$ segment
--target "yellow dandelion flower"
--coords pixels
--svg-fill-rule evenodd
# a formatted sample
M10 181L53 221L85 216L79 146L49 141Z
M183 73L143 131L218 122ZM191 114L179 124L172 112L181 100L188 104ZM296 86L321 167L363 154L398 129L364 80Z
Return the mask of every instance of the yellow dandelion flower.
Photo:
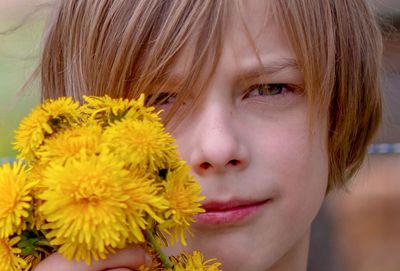
M28 210L32 199L30 194L32 189L35 184L34 182L30 182L27 177L26 167L20 162L15 162L12 166L9 164L5 164L0 167L0 190L2 194L0 198L0 238L5 238L21 230L23 226L23 219L29 216Z
M146 241L142 232L142 231L153 226L150 220L151 217L155 222L160 223L164 222L162 218L162 213L167 209L168 203L160 194L160 188L156 185L154 180L150 179L149 175L137 170L130 173L131 183L125 187L125 194L130 197L125 202L127 205L126 213L128 224L130 228L129 231L132 233L128 241L137 243Z
M115 123L105 130L104 135L104 140L113 152L118 153L123 160L135 167L147 169L151 172L154 172L164 168L169 168L170 161L176 161L178 156L173 137L164 131L164 128L160 125L156 125L149 121L139 121L128 119Z
M80 159L69 159L64 166L56 164L50 164L44 173L43 184L46 190L38 196L45 202L40 207L40 211L48 222L44 227L50 230L48 236L51 244L60 246L59 251L70 259L84 260L89 264L92 258L102 258L113 248L124 246L129 238L133 230L136 236L140 236L140 230L144 223L138 218L138 214L128 209L135 201L143 208L147 208L145 204L141 205L140 199L152 200L150 195L140 195L133 192L135 188L142 192L149 192L148 189L136 187L128 171L123 168L124 164L113 155L104 151L97 156L86 155L82 151ZM133 227L135 222L139 224L134 230L127 227Z
M42 184L43 177L43 173L47 167L49 163L42 163L39 159L39 161L29 168L28 177L31 181L35 183L35 185L32 189L31 211L30 215L26 218L26 222L30 224L34 228L39 230L44 223L45 219L39 211L39 207L43 201L38 199L38 195L44 191L44 188Z
M162 271L166 269L164 267L163 269L163 264L159 257L159 256L156 251L153 250L149 245L149 243L145 243L142 247L150 257L151 259L151 264L149 265L142 265L137 268L137 271Z
M120 120L127 118L137 120L143 120L145 119L149 121L159 122L160 118L158 114L154 112L154 107L144 107L144 95L141 95L139 99L135 100L121 99L123 98L115 99L111 98L106 95L101 97L95 96L84 96L85 103L82 107L82 112L88 116L89 120L93 120L103 126L103 127Z
M98 125L88 125L90 126L77 127L60 132L59 134L46 140L45 144L37 153L37 155L40 159L42 163L52 162L56 161L62 163L71 158L77 158L82 150L89 154L94 154L100 152L101 141L102 137L102 128Z
M32 255L29 255L23 258L25 262L26 262L28 266L27 266L26 270L32 270L39 264L42 259L42 258L41 256L37 257L36 257Z
M183 253L180 255L175 257L171 257L172 262L174 263L174 267L173 271L220 271L219 267L221 266L221 263L217 262L215 258L207 260L204 260L204 257L201 252L197 251L195 251L191 254ZM168 269L168 271L172 271L172 269Z
M139 265L138 271L145 271L158 270L156 269L152 269L152 268L147 266L141 265L140 267Z
M79 103L74 101L69 97L62 97L55 100L48 100L36 108L25 118L21 121L16 133L14 147L19 153L18 158L27 160L29 161L35 158L35 153L40 147L43 144L44 140L55 132L73 125L79 120Z
M130 103L128 99L124 99L120 98L118 99L114 99L106 95L101 97L97 96L85 96L83 97L86 103L81 107L82 112L88 115L89 119L96 121L100 124L104 126L110 123L123 118L130 107Z
M140 120L140 121L144 120L156 123L161 123L161 119L158 112L157 114L155 111L155 107L147 106L145 106L145 97L142 93L139 98L136 100L131 100L130 103L130 107L125 117L131 119Z
M35 229L40 230L41 230L43 225L45 224L45 218L39 211L39 206L43 204L43 200L40 200L36 198L36 194L37 195L44 190L38 190L34 189L33 192L33 198L31 202L31 206L32 206L30 215L25 219L27 225L31 225L29 226Z
M99 247L95 248L91 245L87 243L83 243L77 240L72 240L68 237L58 237L52 240L52 244L56 246L60 246L57 251L70 260L75 259L73 260L80 261L85 261L89 266L93 260L97 261L101 259L103 260L106 259L108 254L116 253L116 249L120 249L124 248L128 244L122 240L117 244L113 246L103 246L100 250ZM54 232L50 232L49 235L50 236L54 235Z
M5 238L0 238L0 270L3 271L21 271L25 270L28 266L25 260L20 257L21 250L16 246L20 239L19 237L15 237L11 239Z
M201 207L201 201L205 199L205 197L199 195L201 190L200 186L189 173L189 169L187 166L183 166L177 170L169 172L167 175L166 181L162 184L165 186L165 197L169 203L169 210L165 212L166 222L160 225L160 228L168 234L176 239L181 240L182 244L186 246L185 231L189 229L190 223L194 221L194 215L205 211ZM171 234L171 232L169 228L173 229Z
M108 124L118 120L122 120L124 118L128 118L138 120L143 120L145 119L149 121L159 122L160 118L158 114L154 112L155 108L153 107L146 107L144 104L145 98L143 94L136 100L131 100L119 98L120 99L113 99L106 95L101 97L95 96L84 96L85 103L82 107L82 112L89 115L89 119L98 120L103 126L107 126Z

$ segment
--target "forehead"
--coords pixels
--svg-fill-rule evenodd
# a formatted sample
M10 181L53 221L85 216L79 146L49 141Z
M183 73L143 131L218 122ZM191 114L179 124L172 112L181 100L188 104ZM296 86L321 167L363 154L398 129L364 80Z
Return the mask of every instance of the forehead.
M227 16L225 22L225 26L221 32L222 47L221 54L218 56L220 65L217 66L233 71L242 70L256 63L266 66L270 63L272 64L278 62L282 59L290 60L295 62L296 58L291 46L287 38L275 19L271 9L272 1L259 0L233 1L228 2ZM182 75L189 69L195 47L193 43L197 41L195 36L191 41L182 51L177 58L174 64L169 68L169 73L175 77Z
M270 52L277 53L292 53L287 40L281 28L275 18L276 14L273 14L272 5L272 1L254 0L250 0L246 1L240 1L230 7L230 10L227 22L227 27L225 35L226 45L231 45L231 47L245 54L254 54L254 49L261 53L266 53ZM251 48L250 43L254 43L257 48Z

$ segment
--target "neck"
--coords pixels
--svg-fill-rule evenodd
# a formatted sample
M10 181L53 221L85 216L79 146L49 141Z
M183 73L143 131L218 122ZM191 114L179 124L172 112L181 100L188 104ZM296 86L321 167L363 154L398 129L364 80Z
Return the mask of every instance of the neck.
M302 238L298 240L288 252L277 262L270 268L265 271L306 271L310 238L310 231L307 231Z

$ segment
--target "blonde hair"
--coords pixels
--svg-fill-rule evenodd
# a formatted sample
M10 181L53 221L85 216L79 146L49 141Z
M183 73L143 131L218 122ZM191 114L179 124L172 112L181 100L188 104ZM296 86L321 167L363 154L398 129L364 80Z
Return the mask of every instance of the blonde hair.
M193 88L200 73L212 76L220 55L222 44L222 36L231 4L236 1L224 0L172 0L164 1L134 0L125 1L121 0L70 0L57 2L44 40L43 51L40 67L43 99L68 95L80 100L83 95L109 95L113 97L135 98L141 92L154 92L167 81L169 68L187 45L193 46L193 54L189 72L177 88L183 90ZM371 139L378 127L381 117L380 70L382 43L379 28L372 12L366 2L350 0L324 1L303 0L275 0L270 2L274 15L291 42L296 53L298 64L304 76L306 93L311 104L319 112L328 110L329 186L342 186L360 167ZM185 98L187 91L177 91L180 95L171 111L171 117Z

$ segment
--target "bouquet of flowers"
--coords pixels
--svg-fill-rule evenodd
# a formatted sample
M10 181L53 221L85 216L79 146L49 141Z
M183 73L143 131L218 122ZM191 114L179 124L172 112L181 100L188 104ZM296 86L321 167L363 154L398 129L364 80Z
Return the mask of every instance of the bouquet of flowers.
M189 175L189 167L179 158L173 137L167 133L153 107L145 107L143 94L138 100L114 99L107 97L84 97L85 103L81 105L68 97L48 100L33 110L21 123L17 130L14 146L18 152L17 161L12 164L5 164L0 167L0 190L2 194L0 201L0 271L14 271L31 270L48 255L57 251L70 260L84 261L89 264L94 260L103 259L109 254L132 243L139 244L154 258L151 268L142 266L142 270L219 270L220 264L215 259L205 260L200 252L167 257L162 251L161 246L176 241L186 244L185 235L196 214L204 211L201 207L200 185Z

